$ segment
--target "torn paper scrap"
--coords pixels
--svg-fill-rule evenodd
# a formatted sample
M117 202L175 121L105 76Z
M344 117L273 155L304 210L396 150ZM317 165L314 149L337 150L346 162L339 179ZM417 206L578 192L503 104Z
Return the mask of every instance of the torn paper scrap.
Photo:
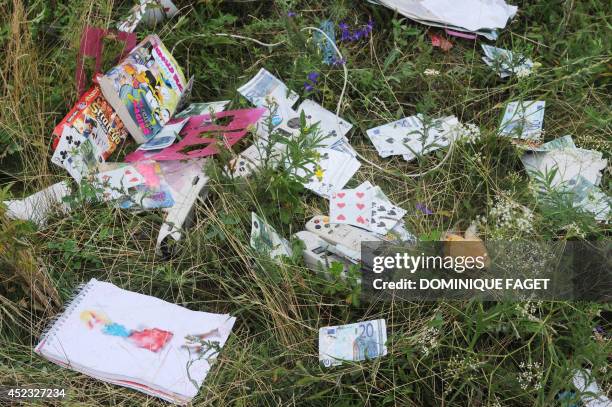
M292 252L289 242L278 234L271 225L266 222L256 214L252 212L252 224L250 240L250 245L256 252L269 255L272 259L282 256L291 256Z
M517 101L508 103L501 122L500 129L500 135L509 137L522 139L537 140L541 137L544 117L545 101Z
M70 194L71 190L66 182L62 181L22 199L11 200L3 201L7 208L7 216L10 218L31 221L41 228L46 225L48 217L55 211L63 213L67 213L70 209L69 205L62 200Z

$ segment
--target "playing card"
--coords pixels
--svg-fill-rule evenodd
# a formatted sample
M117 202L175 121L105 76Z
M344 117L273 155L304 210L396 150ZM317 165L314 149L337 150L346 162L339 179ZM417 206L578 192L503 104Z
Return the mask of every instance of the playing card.
M395 227L395 226L406 213L405 210L394 205L385 199L377 198L373 198L372 201L371 223L370 227L373 232L383 235L387 234L387 232Z
M355 189L346 189L333 193L330 202L330 223L335 223L348 224L364 228L369 230L371 213L372 197L372 193L371 188L369 189L359 187Z
M304 185L306 188L311 190L320 196L327 198L334 192L341 190L352 177L361 165L359 161L349 154L327 148L318 148L317 151L319 159L314 163L307 165L305 169L297 169L297 175L301 177L310 177Z
M76 182L80 183L83 177L94 171L99 162L103 161L101 157L96 155L96 149L90 141L71 126L64 126L60 140L54 153L51 159L53 163L66 169Z
M327 110L315 102L307 99L298 106L298 116L303 112L307 123L311 126L318 123L319 137L324 137L321 143L324 146L328 147L340 141L345 139L345 135L349 132L353 125Z
M112 170L98 173L95 177L94 185L103 189L101 195L101 199L106 200L113 200L121 198L122 196L129 195L129 189L145 183L145 178L138 172L134 166L130 165L125 165L125 166Z

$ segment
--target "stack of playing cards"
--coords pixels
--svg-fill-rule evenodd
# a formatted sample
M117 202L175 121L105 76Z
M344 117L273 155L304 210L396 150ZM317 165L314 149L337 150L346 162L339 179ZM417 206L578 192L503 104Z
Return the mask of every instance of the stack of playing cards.
M455 116L451 116L435 119L428 123L420 114L402 119L377 127L367 130L367 134L377 150L380 156L384 158L393 155L402 155L406 161L410 161L418 157L434 151L440 148L448 146L452 140L450 131L453 126L459 123Z
M354 189L346 189L333 193L330 200L330 223L348 224L365 229L383 236L400 224L403 226L403 218L407 211L391 203L390 201L378 186L373 186L370 182L365 182Z
M508 103L500 127L500 135L514 138L530 140L538 140L541 136L544 117L545 101L520 101Z
M573 143L572 139L569 135L544 144L525 153L521 159L529 175L533 178L540 180L550 180L550 187L557 190L571 193L574 206L593 214L597 221L609 221L611 214L612 200L599 187L602 177L602 171L607 167L607 160L603 158L603 154L597 151L578 148Z
M482 44L483 51L485 52L485 56L482 58L485 63L496 71L501 78L505 78L515 74L518 76L526 76L530 74L534 65L532 60L519 54L515 54L508 50L491 46L486 44Z
M342 189L360 167L360 163L353 155L328 148L317 148L316 150L318 157L315 163L310 163L303 168L297 169L297 176L303 178L307 178L307 182L303 185L323 198L329 198L331 194Z

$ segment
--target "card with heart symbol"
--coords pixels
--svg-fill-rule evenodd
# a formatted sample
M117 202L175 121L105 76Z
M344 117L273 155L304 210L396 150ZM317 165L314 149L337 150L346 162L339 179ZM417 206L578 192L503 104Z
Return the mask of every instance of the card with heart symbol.
M119 168L108 171L97 173L93 184L102 189L101 198L106 201L118 199L126 195L129 195L129 189L145 183L145 178L138 172L134 166L130 165L126 165Z
M353 189L345 189L332 194L330 201L330 223L348 224L368 229L369 231L371 220L372 192L371 187L367 189L360 187Z

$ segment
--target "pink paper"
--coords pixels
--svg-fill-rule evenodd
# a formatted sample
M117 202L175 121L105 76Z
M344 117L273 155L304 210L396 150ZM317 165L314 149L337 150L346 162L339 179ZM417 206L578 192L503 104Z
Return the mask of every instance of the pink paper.
M445 32L449 35L450 35L466 39L476 40L477 36L476 34L471 34L463 32L456 31L445 28Z
M84 61L85 57L95 58L95 70L97 74L102 68L102 56L104 45L104 38L110 38L115 39L125 44L121 53L117 59L119 59L128 54L136 45L137 39L135 33L117 32L101 28L88 26L84 30L81 39L79 52L77 58L76 80L78 95L82 95L87 86L87 81L84 70Z
M229 148L247 134L249 126L254 125L265 112L266 108L254 108L220 112L215 114L215 119L231 118L231 122L225 126L215 125L211 119L210 114L191 116L179 134L184 139L158 152L137 150L125 157L125 162L133 162L148 159L158 161L181 160L205 157L213 155L219 152L217 144L223 142L225 146ZM210 134L214 137L204 137L203 134ZM221 134L221 139L213 136Z

